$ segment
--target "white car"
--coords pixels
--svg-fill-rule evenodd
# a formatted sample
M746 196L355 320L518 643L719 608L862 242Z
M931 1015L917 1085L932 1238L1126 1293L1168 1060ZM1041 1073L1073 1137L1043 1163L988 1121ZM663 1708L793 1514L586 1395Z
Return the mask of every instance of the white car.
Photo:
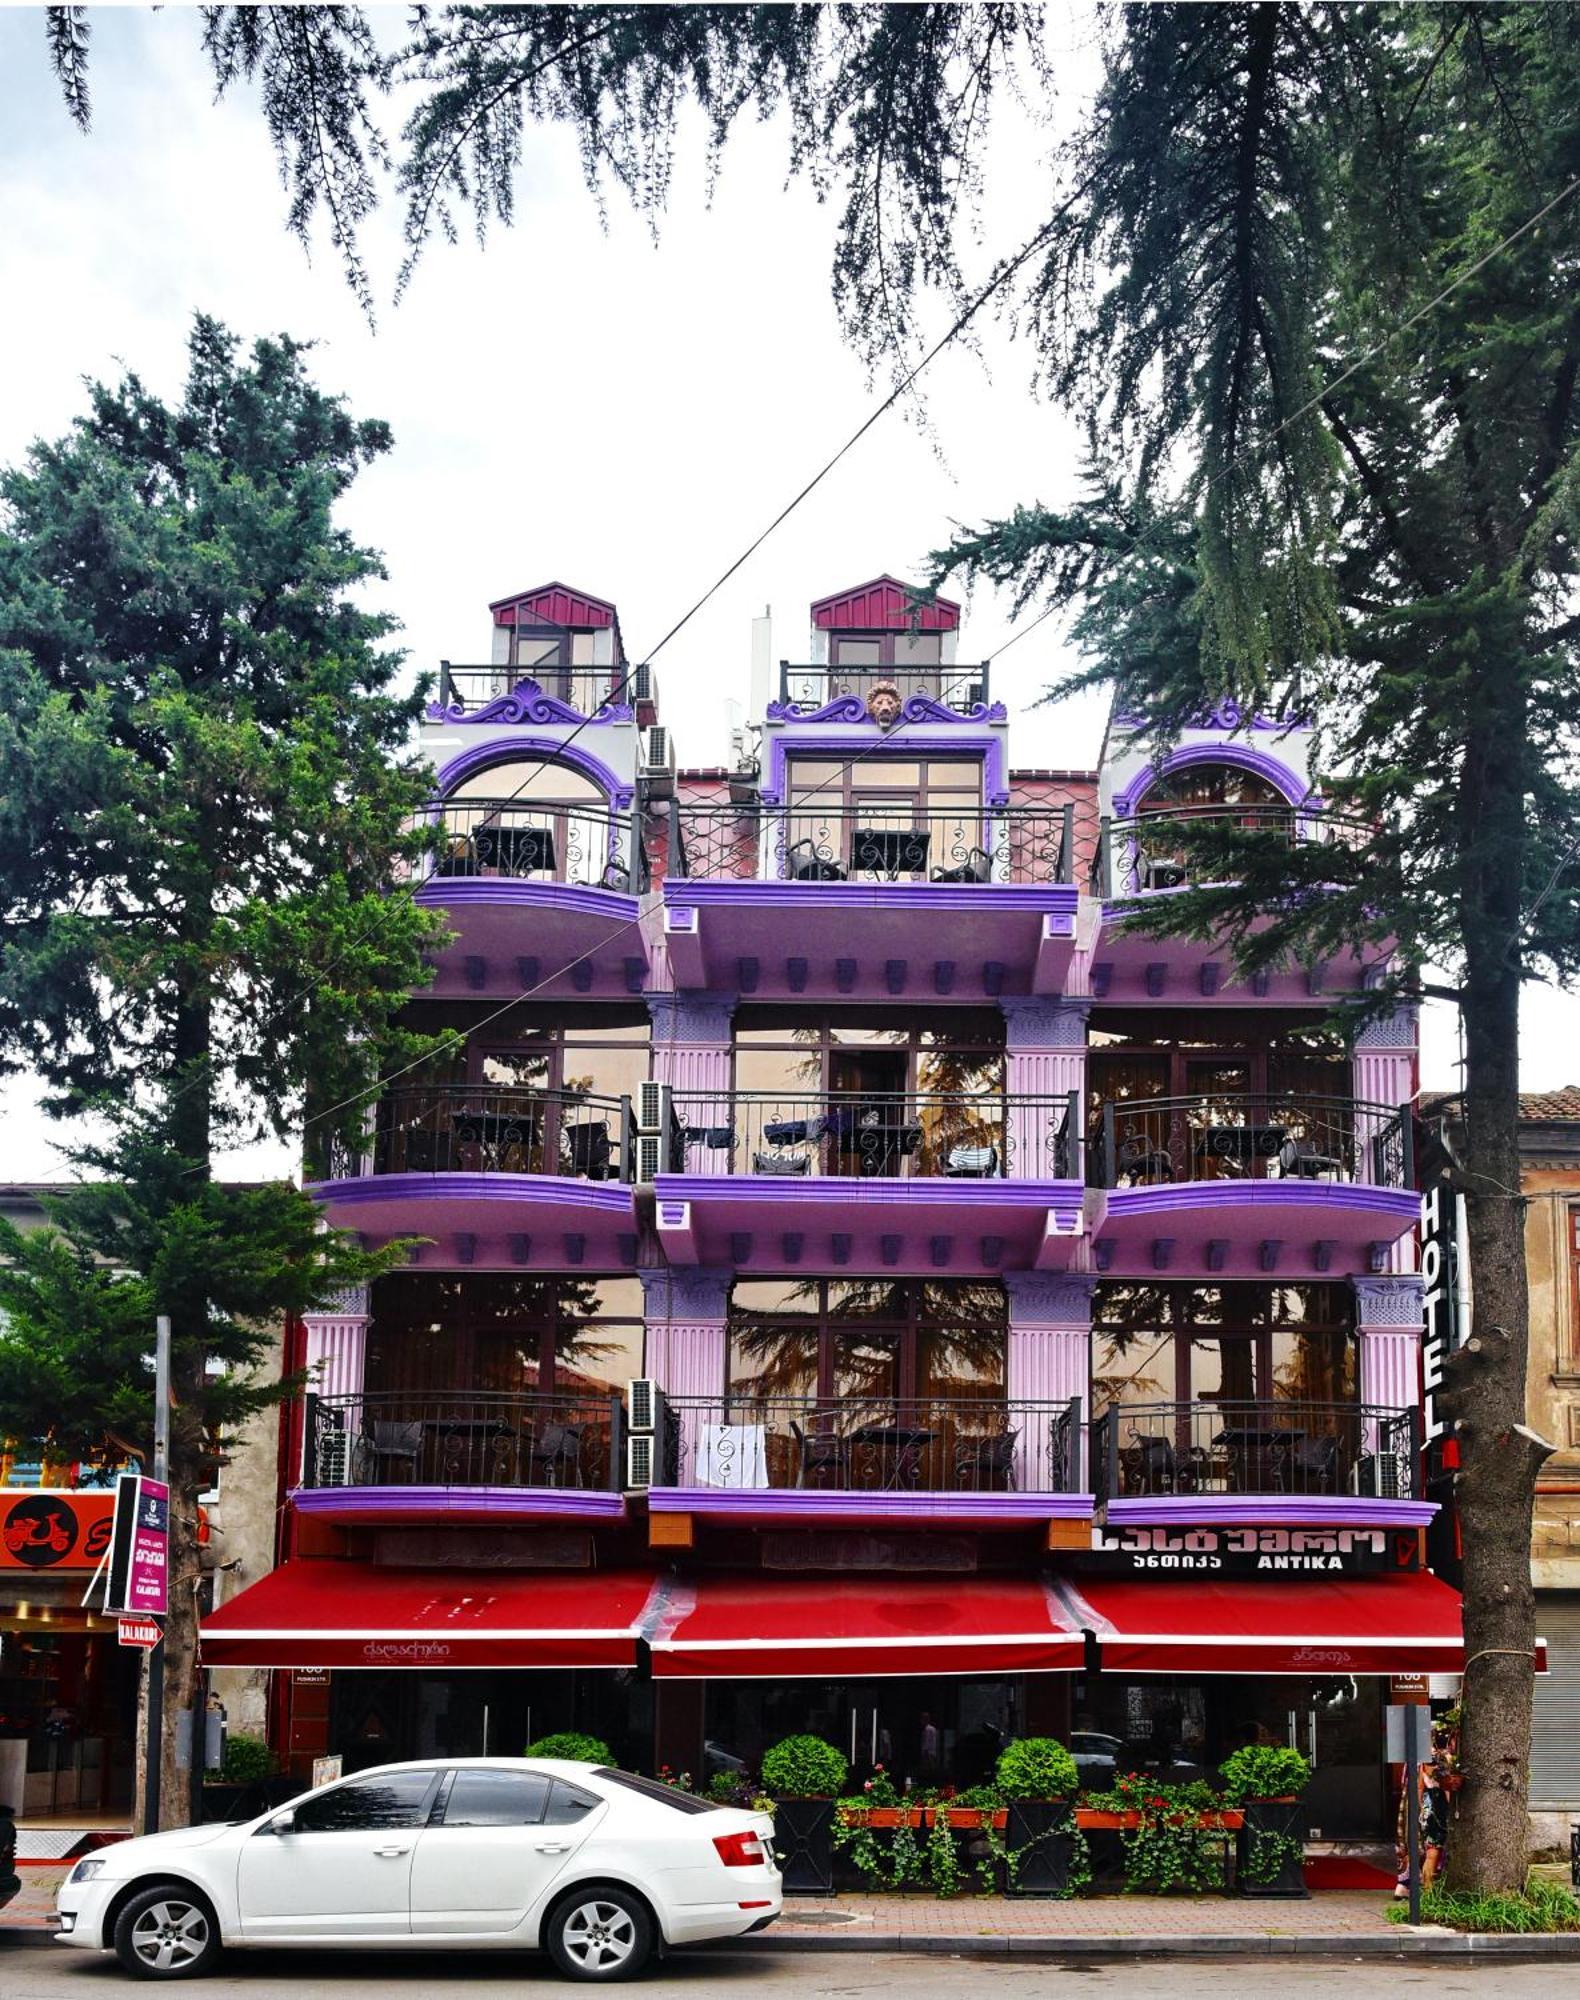
M664 1946L739 1936L763 1928L781 1912L782 1892L769 1815L725 1807L612 1768L552 1759L451 1758L382 1766L312 1792L247 1823L186 1828L116 1844L76 1864L59 1892L60 1943L115 1954L126 1972L144 1978L183 1978L210 1970L223 1947L235 1946L544 1948L565 1975L598 1981L631 1977Z

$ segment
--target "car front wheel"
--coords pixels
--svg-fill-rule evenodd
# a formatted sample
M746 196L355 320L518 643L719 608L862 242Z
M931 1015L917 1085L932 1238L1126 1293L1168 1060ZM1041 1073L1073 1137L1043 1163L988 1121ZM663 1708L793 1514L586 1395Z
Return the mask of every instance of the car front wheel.
M194 1976L211 1969L220 1954L221 1944L217 1923L206 1901L178 1884L153 1885L131 1897L117 1917L113 1938L115 1953L123 1969L134 1976L149 1979L168 1979Z
M628 1892L614 1886L595 1886L573 1892L553 1911L544 1940L550 1956L560 1972L577 1979L610 1981L633 1977L650 1959L654 1943L652 1919L643 1904Z

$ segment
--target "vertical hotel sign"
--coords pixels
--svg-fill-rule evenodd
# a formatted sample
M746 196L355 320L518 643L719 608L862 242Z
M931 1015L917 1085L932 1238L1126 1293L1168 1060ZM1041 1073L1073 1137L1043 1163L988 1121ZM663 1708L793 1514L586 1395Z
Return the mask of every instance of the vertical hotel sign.
M118 1480L106 1599L106 1611L144 1617L159 1617L167 1614L169 1485L144 1476L126 1474Z
M1469 1334L1469 1313L1464 1291L1467 1264L1462 1254L1463 1198L1441 1179L1422 1196L1420 1216L1424 1327L1422 1344L1423 1492L1440 1506L1428 1532L1428 1561L1438 1575L1458 1587L1461 1580L1458 1522L1453 1483L1458 1464L1458 1442L1449 1432L1441 1408L1445 1362Z

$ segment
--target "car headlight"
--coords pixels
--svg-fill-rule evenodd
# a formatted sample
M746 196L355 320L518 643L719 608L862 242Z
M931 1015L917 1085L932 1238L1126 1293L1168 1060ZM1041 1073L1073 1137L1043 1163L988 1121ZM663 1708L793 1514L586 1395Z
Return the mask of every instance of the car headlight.
M91 1880L103 1872L107 1864L103 1858L87 1858L76 1864L68 1878L69 1884L80 1884Z

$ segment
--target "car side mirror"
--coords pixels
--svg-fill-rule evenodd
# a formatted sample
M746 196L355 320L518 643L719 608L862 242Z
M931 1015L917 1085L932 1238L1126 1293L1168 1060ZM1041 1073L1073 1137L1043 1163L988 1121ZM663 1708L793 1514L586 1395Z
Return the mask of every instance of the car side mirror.
M277 1836L293 1832L295 1824L294 1810L289 1808L273 1816L267 1824L269 1831Z

